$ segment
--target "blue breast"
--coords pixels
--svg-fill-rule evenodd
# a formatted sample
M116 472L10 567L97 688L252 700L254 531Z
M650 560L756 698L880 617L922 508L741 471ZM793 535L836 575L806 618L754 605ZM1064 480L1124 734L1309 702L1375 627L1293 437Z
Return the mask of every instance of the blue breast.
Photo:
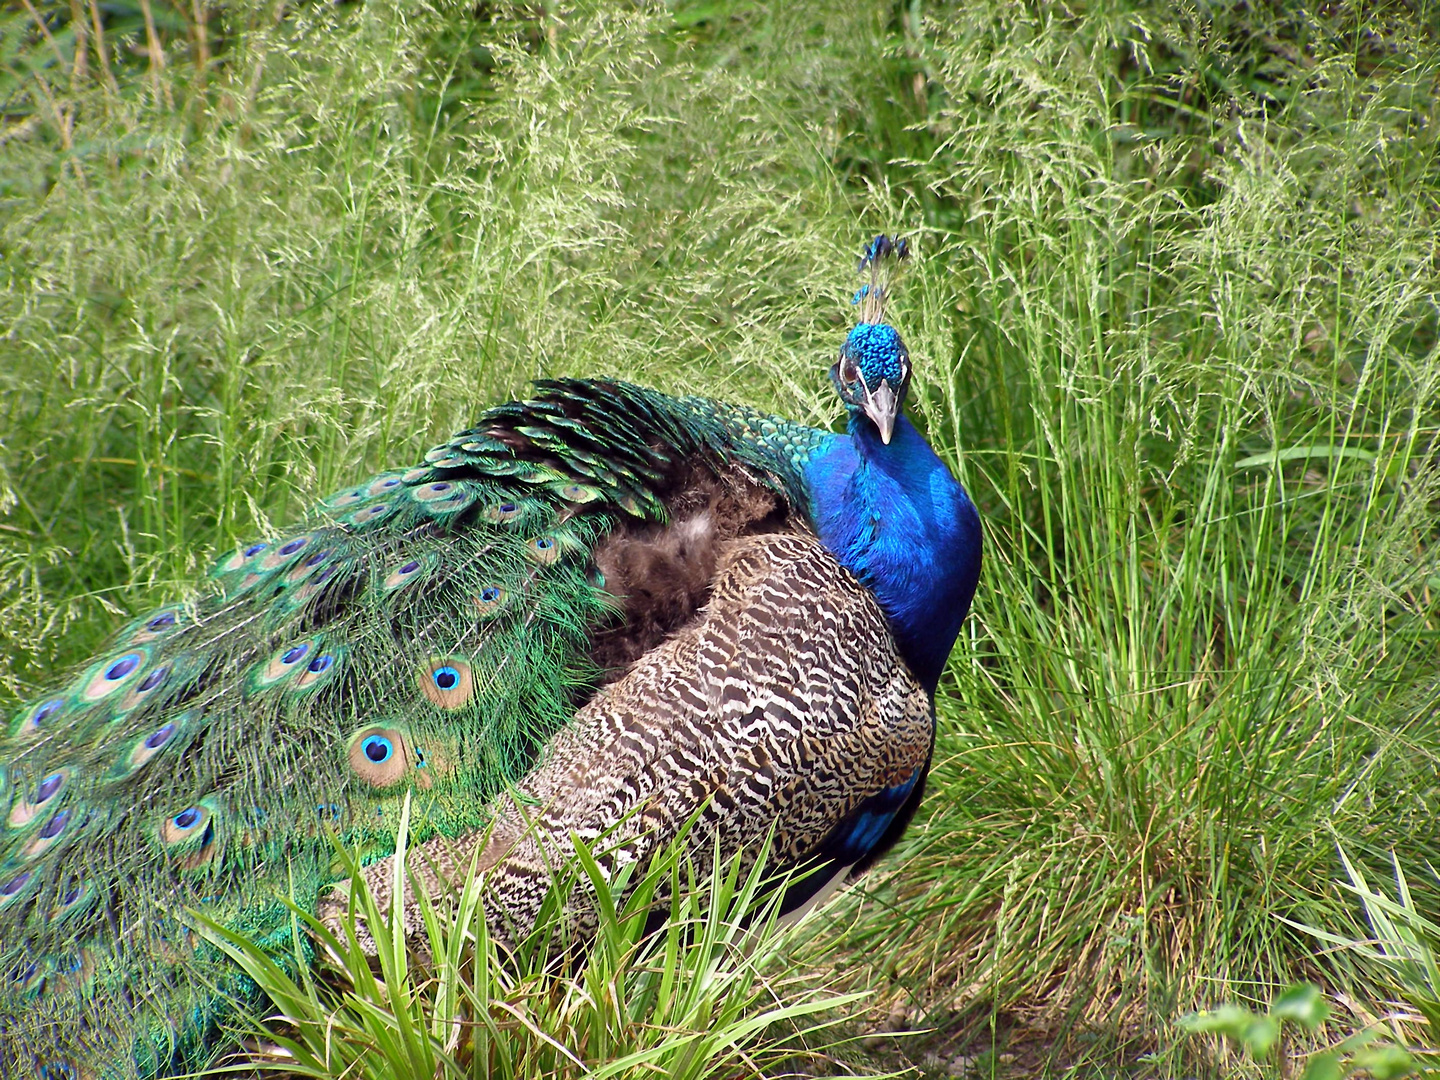
M815 528L825 546L873 592L889 619L904 657L919 680L933 693L976 589L981 561L981 533L978 513L966 492L912 424L902 415L897 421L890 445L884 445L868 420L853 420L848 435L837 435L809 461L806 472Z

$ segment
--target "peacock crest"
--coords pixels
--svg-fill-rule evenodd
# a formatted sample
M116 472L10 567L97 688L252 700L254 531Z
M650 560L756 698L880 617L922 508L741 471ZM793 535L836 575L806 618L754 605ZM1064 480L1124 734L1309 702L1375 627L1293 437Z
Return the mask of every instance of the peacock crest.
M859 319L862 324L876 325L885 323L885 305L892 287L910 256L910 244L904 237L892 240L884 234L876 236L866 247L859 260L858 271L861 275L868 275L869 280L858 289L852 301L859 308Z

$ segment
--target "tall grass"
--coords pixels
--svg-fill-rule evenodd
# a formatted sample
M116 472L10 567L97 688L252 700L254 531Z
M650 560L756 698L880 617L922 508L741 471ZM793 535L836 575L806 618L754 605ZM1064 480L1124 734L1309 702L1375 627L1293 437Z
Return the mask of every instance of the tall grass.
M989 11L934 24L927 53L945 105L930 118L938 148L912 174L962 213L943 221L944 256L928 258L922 354L962 357L922 406L934 434L960 449L964 474L987 513L991 541L968 663L954 665L932 813L894 878L893 901L917 926L898 966L993 1023L1001 1007L1060 1034L1083 1022L1154 1048L1157 1020L1193 1002L1249 995L1315 967L1353 994L1375 991L1343 957L1320 960L1276 916L1343 922L1345 905L1331 883L1335 837L1382 856L1389 845L1434 857L1437 777L1434 518L1437 494L1436 42L1396 32L1368 77L1353 38L1315 46L1276 101L1234 96L1201 133L1143 130L1123 118L1177 96L1178 78L1153 71L1158 34L1109 11L1073 22ZM1120 52L1133 56L1134 78L1117 80L1096 62ZM851 948L881 952L883 921L854 934Z
M599 848L579 843L576 858L560 868L529 937L507 949L496 943L487 926L480 879L472 878L450 896L429 896L420 882L405 880L408 805L400 829L391 896L412 896L423 918L423 941L407 941L398 909L382 910L355 862L348 857L350 909L335 928L298 909L293 916L349 979L343 988L319 981L305 964L285 964L221 924L204 919L202 930L268 993L274 1009L264 1038L260 1060L295 1076L486 1078L641 1078L659 1075L688 1080L740 1071L751 1075L779 1065L827 1069L837 1015L860 1002L865 994L825 992L804 974L776 975L784 937L773 933L779 892L759 864L743 871L741 856L716 858L711 874L700 879L678 839L642 867L632 864L611 879L597 860ZM593 899L599 928L582 949L569 936L564 899L582 881ZM679 898L663 930L647 936L645 930L657 890ZM230 1071L246 1071L253 1061L241 1060Z
M90 651L123 613L180 590L212 550L278 523L348 476L417 454L535 375L608 373L744 401L823 425L838 415L822 375L847 322L852 249L880 227L914 235L920 255L893 312L919 364L912 410L970 488L986 517L986 567L975 609L941 692L936 772L921 822L810 954L815 964L858 968L962 1043L1039 1035L1065 1060L1153 1052L1158 1070L1184 1068L1167 1027L1178 1012L1310 977L1358 1001L1384 997L1379 973L1347 955L1324 955L1281 918L1350 934L1352 899L1336 886L1335 839L1358 858L1440 859L1436 566L1440 189L1437 12L1431 5L1197 11L1170 5L685 4L658 6L223 5L206 16L152 0L164 67L140 17L107 7L107 78L91 31L80 54L68 10L3 15L7 128L0 142L0 391L0 682L20 698Z

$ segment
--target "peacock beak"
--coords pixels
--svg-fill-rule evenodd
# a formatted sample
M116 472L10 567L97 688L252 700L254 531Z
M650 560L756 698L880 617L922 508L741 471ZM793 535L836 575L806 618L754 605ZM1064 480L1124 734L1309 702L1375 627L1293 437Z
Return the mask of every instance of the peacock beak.
M882 380L877 388L872 392L862 381L865 391L864 411L876 426L879 431L883 444L888 445L891 439L898 410L898 397L890 386L888 380Z

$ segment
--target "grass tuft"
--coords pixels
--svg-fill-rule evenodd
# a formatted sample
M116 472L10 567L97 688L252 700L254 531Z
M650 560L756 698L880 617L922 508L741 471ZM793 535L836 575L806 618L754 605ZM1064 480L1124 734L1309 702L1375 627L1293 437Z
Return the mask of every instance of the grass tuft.
M306 964L288 966L223 925L199 916L206 937L224 950L270 998L276 1010L267 1029L256 1017L245 1034L264 1051L231 1067L245 1072L260 1063L297 1076L397 1077L674 1077L680 1080L738 1073L761 1076L777 1066L829 1069L835 1017L861 1003L865 994L831 992L806 975L782 973L785 938L774 923L779 893L757 863L746 871L740 856L717 861L708 877L698 882L682 836L644 865L628 864L611 879L583 841L571 863L557 868L551 890L529 937L510 951L497 943L486 922L481 881L474 876L452 896L433 898L404 869L409 809L407 802L397 844L395 897L413 896L426 926L423 942L406 942L399 906L383 911L351 856L348 910L338 929L292 907L320 953L339 963L331 983L317 978ZM564 903L579 884L592 900L599 920L594 940L572 941ZM678 897L663 928L647 937L646 924L657 894Z

